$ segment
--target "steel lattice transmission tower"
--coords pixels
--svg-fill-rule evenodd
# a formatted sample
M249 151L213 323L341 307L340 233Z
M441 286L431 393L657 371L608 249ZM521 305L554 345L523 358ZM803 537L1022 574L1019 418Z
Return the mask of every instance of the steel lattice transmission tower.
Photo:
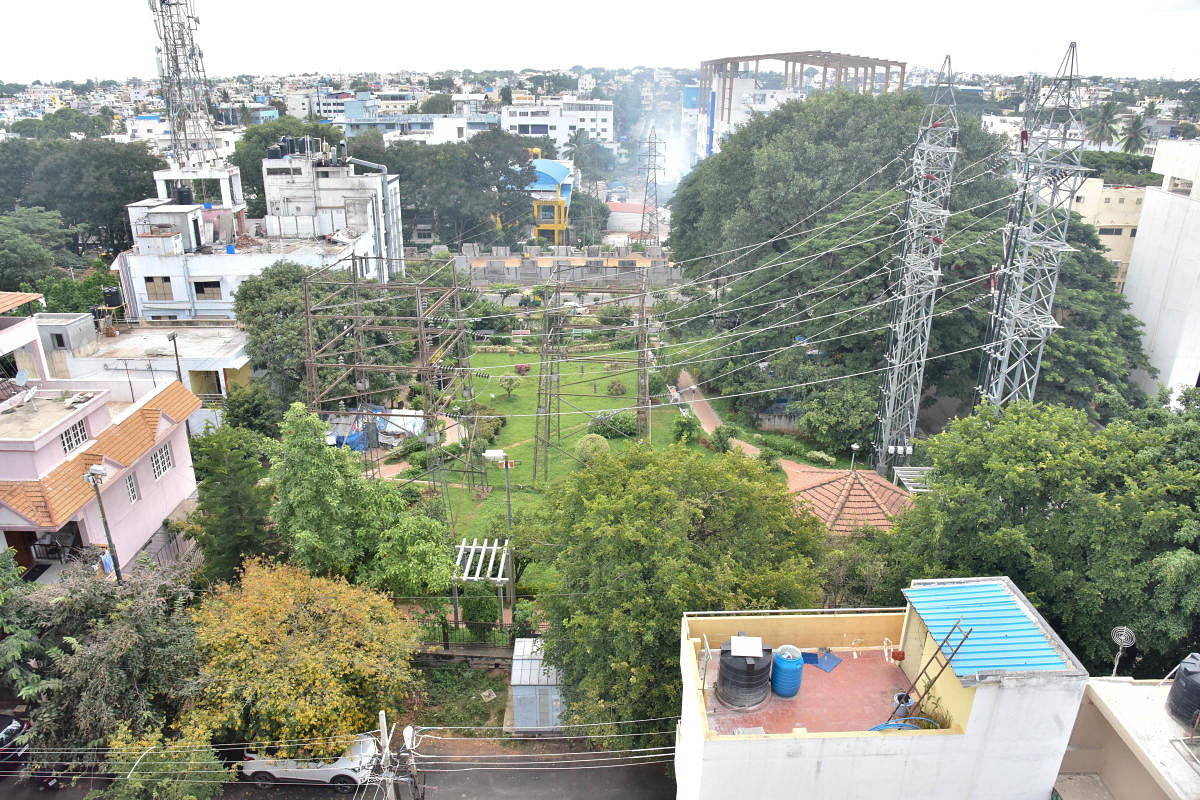
M1073 200L1085 174L1080 162L1084 141L1076 44L1071 42L1056 77L1043 83L1032 82L1028 96L1019 164L1018 190L1010 211L1005 244L1005 259L994 300L978 385L979 399L999 407L1015 399L1034 399L1044 346L1054 329L1060 326L1051 314L1061 262L1072 249L1066 242Z
M951 63L948 55L942 66L933 99L924 116L914 150L908 182L907 208L898 279L894 284L887 361L880 392L873 453L875 468L886 477L889 467L908 463L916 427L935 299L941 275L940 262L948 216L948 205L956 160L959 131L954 99Z
M640 226L640 240L643 245L659 244L660 240L657 199L657 178L661 157L659 150L659 141L652 123L646 142L646 152L643 158L642 168L645 173L645 187Z
M150 9L154 13L156 29L161 44L156 48L161 89L171 130L172 155L177 167L185 168L204 165L216 158L216 148L209 111L210 89L205 72L202 52L195 42L195 29L199 22L195 13L193 0L148 0Z

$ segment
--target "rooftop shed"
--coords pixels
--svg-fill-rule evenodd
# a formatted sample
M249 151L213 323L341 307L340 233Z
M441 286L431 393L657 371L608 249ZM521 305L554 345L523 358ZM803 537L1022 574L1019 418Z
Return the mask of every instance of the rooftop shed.
M510 683L512 692L514 733L555 733L561 731L560 723L561 699L558 676L555 667L543 665L542 642L540 638L519 638L515 640Z

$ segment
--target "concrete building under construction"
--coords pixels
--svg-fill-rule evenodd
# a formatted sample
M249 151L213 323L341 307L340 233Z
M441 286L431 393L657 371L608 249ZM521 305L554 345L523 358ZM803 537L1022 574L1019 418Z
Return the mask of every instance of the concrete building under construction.
M790 52L731 56L702 61L699 94L698 123L696 127L695 162L719 151L721 140L756 112L767 113L783 103L795 99L805 99L810 93L840 89L867 94L883 94L903 91L907 63L878 58L823 51ZM782 65L783 85L767 89L766 72L775 71Z

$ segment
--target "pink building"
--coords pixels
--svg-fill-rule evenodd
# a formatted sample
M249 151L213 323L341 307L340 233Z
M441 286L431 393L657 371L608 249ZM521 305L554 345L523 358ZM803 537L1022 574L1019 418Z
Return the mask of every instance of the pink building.
M85 477L91 467L101 466L105 472L100 491L117 558L122 567L131 566L139 553L174 544L165 532L164 521L188 506L196 488L184 420L200 406L200 401L179 382L115 379L60 380L51 378L32 316L0 316L0 528L18 563L29 570L27 578L52 582L71 553L92 545L106 547L106 538L94 490ZM40 301L40 294L0 292L0 315Z

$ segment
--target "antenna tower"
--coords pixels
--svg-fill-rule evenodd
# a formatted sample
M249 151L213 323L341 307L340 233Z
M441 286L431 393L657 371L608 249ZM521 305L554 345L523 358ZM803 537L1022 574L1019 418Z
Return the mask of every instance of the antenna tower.
M204 67L202 52L195 42L195 28L200 24L194 8L194 0L148 0L150 10L155 14L155 24L160 43L156 49L161 91L166 105L172 140L172 156L176 166L182 168L204 166L216 157L216 148L209 111L210 91Z
M894 284L887 361L880 392L873 455L876 470L886 478L890 466L908 464L915 433L935 298L941 275L940 264L959 134L953 91L953 74L949 55L942 66L933 99L924 116L914 151L908 183L908 198L899 279Z
M1005 244L1005 263L999 276L980 373L978 399L999 407L1015 399L1034 399L1044 344L1055 328L1060 327L1051 314L1061 262L1072 249L1066 242L1073 199L1085 175L1080 162L1084 144L1076 43L1071 43L1053 80L1031 85L1021 140L1018 187L1010 212Z
M654 125L652 123L646 142L646 152L643 158L642 168L645 173L645 189L641 216L639 241L644 245L660 243L657 201L657 175L661 154L658 149L659 143Z

